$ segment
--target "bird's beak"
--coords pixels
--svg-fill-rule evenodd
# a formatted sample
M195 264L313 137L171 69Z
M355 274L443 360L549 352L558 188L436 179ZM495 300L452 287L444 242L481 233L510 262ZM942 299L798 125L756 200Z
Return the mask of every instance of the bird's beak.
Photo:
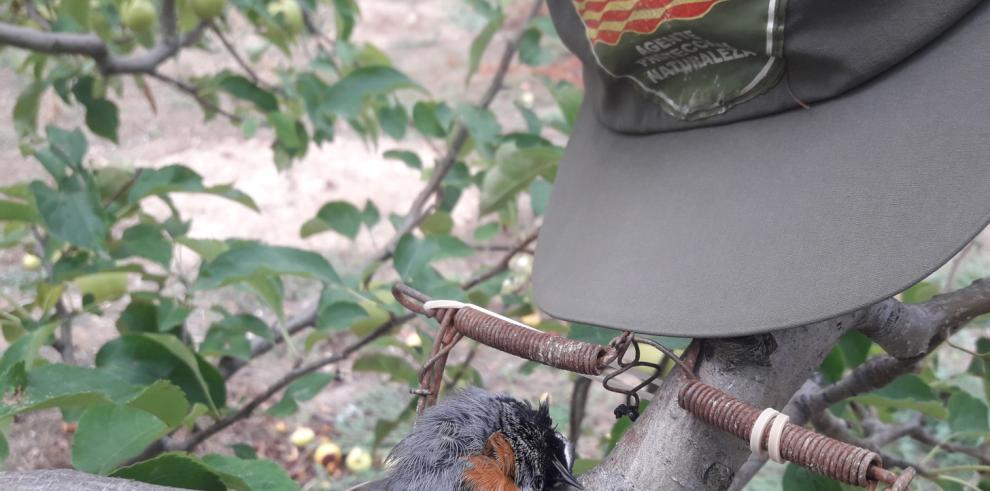
M564 463L560 462L557 458L553 458L553 464L560 475L562 482L580 490L584 489L583 487L577 479L571 472Z

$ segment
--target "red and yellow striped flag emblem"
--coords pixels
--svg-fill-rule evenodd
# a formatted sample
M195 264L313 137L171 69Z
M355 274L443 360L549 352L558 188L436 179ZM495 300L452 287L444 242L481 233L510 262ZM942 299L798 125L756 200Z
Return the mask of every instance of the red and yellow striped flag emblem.
M648 34L654 32L660 25L669 20L684 20L695 19L705 16L713 6L726 0L574 0L575 5L587 28L587 34L592 43L602 42L612 45L616 45L625 32Z

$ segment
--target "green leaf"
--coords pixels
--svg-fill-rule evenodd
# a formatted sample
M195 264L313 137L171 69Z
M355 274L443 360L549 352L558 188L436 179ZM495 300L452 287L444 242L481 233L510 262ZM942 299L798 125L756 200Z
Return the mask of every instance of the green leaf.
M855 397L854 400L879 407L886 407L919 411L938 419L944 419L949 415L946 407L938 400L928 384L915 374L906 374L896 379L889 385L872 393Z
M223 241L212 239L199 239L187 237L179 237L175 241L185 246L197 254L205 262L211 261L224 252L230 249L229 245Z
M159 227L149 224L141 223L124 230L121 240L116 245L114 256L120 258L136 256L146 258L159 264L167 269L170 265L172 257L172 245Z
M383 131L395 140L399 140L404 137L408 123L408 117L404 108L400 105L394 106L386 106L380 107L377 111L377 116Z
M56 191L39 181L33 181L30 186L38 211L48 231L55 237L63 241L92 250L103 250L106 246L105 240L109 230L108 220L98 199L92 190L67 183L66 188Z
M202 193L215 195L234 201L255 211L260 211L251 197L229 185L205 186L200 175L188 167L176 164L156 169L141 169L140 174L129 190L128 199L130 203L136 203L147 196L163 196L170 193Z
M118 469L109 475L119 478L139 481L155 485L206 491L226 491L227 487L213 469L192 455L179 452L170 452L161 454L151 459Z
M948 402L949 422L949 426L954 433L985 433L990 431L990 425L988 425L988 409L986 404L982 401L963 391L957 391L953 393Z
M475 144L486 158L491 158L491 153L490 148L501 132L501 127L492 112L486 109L477 106L466 104L462 104L457 107L457 113L459 118L469 133Z
M357 321L368 317L368 313L365 308L354 302L343 301L341 302L335 302L325 305L321 305L318 316L316 325L317 329L324 331L333 332L345 330L349 328Z
M253 103L260 112L272 112L278 110L278 102L274 95L267 91L257 86L249 80L242 76L228 73L223 76L219 83L220 88L232 96Z
M173 331L184 323L191 312L190 308L166 297L147 296L133 292L131 301L121 314L116 323L118 330L122 333L150 332L152 333Z
M469 53L469 64L465 80L465 85L469 82L478 69L483 55L494 36L501 27L505 19L505 17L500 8L496 8L489 17L489 20L484 27L472 41Z
M46 127L46 136L49 144L49 148L52 155L62 160L66 164L72 167L78 168L82 165L83 159L88 150L88 145L84 134L78 128L71 131L72 132L50 125ZM52 174L57 178L61 176Z
M830 351L830 352L823 361L819 369L829 383L834 383L840 379L846 367L841 349L837 346Z
M280 277L261 274L244 279L244 283L259 296L260 299L272 309L273 309L280 320L284 320L284 307L282 303L284 296L284 286Z
M539 216L543 214L549 202L550 193L552 189L552 185L542 178L536 178L530 185L528 191L529 191L531 208L535 216Z
M90 407L83 412L72 445L72 462L74 467L85 472L105 475L126 460L139 454L149 445L165 433L168 428L161 420L147 412L127 406L107 404Z
M873 342L858 330L850 330L843 335L840 339L839 346L842 351L846 366L851 368L861 365L867 358Z
M362 212L350 203L342 201L335 201L324 204L317 213L316 218L305 222L299 234L305 238L324 231L333 230L353 240L358 236L362 222Z
M0 465L9 457L9 444L3 432L0 432Z
M478 226L474 231L473 236L476 241L486 241L496 237L501 229L499 222L491 222L486 224Z
M148 412L164 422L170 427L175 427L181 424L189 410L189 404L181 388L165 380L159 380L146 388L126 404L130 407Z
M259 459L256 450L251 446L247 444L242 443L238 443L230 446L233 451L237 457L242 459L249 460L254 460Z
M204 355L225 355L247 360L251 355L251 345L247 336L249 332L269 341L273 340L273 332L261 319L249 314L228 316L211 325L204 340L199 347L199 352Z
M144 389L140 386L131 384L112 373L103 370L60 364L49 364L32 369L27 374L27 383L23 393L7 405L0 404L0 418L15 414L54 407L69 408L116 402L128 402Z
M214 454L210 454L203 457L203 462L219 475L227 486L238 491L298 491L299 487L279 465L269 460L261 459L254 459L244 460L236 457Z
M370 229L379 223L380 219L380 213L373 201L367 200L361 214L362 222Z
M190 402L205 404L215 412L225 405L225 390L222 379L212 366L204 362L175 336L162 334L137 333L123 335L103 345L96 357L96 366L116 374L134 384L149 385L159 380L167 380L181 388Z
M409 362L402 358L396 356L378 353L371 353L363 356L354 362L353 371L375 372L387 375L391 380L412 386L418 383L418 372Z
M561 81L556 83L547 82L546 86L557 103L563 117L564 125L561 129L567 133L571 131L577 118L583 96L583 91L572 84L568 82Z
M277 417L284 417L293 414L298 408L298 403L309 400L316 396L326 385L334 379L334 374L317 372L309 374L294 381L285 390L281 400L267 411L268 414Z
M542 48L540 44L542 33L537 27L529 27L524 32L519 45L519 58L522 63L532 66L538 66L546 64L554 60L554 54L551 52Z
M404 163L409 167L415 169L422 169L422 163L417 154L411 151L401 150L388 150L383 155L384 158L402 161Z
M68 15L75 23L79 30L76 32L87 32L90 27L89 16L90 18L90 3L86 0L63 0L59 5L59 15L60 19L64 15Z
M842 486L837 482L828 478L793 464L788 463L782 479L782 490L787 491L843 491Z
M28 369L33 368L41 347L49 342L58 322L49 322L35 329L8 346L0 358L0 397L9 387L5 387L2 381L7 377L15 377L14 372L7 375L7 371ZM16 377L9 380L17 385L27 381L20 377L21 373L17 373ZM14 367L19 363L23 363L20 369Z
M901 298L902 302L910 304L921 303L925 302L941 292L941 287L936 283L929 281L923 281L918 283L901 293Z
M350 118L356 117L359 113L366 98L376 95L388 94L400 89L411 88L420 89L418 85L401 72L391 67L378 65L359 68L349 73L331 87L326 93L322 108L336 114Z
M248 243L226 251L211 261L203 265L194 288L199 289L212 289L261 276L270 275L292 275L306 277L329 283L340 283L340 278L327 260L317 253L286 247Z
M562 150L558 147L533 147L518 149L511 146L503 146L497 151L495 159L495 165L487 172L481 185L481 192L480 209L482 214L490 213L499 209L530 185L537 176L553 172L562 156Z
M13 201L4 200L0 200L0 222L33 222L37 221L39 217L37 213L31 205L27 203L21 203Z
M568 335L569 338L596 344L608 344L613 338L619 334L617 331L611 329L579 323L571 323L569 328Z
M439 138L445 137L447 133L448 122L445 121L441 114L450 110L443 103L421 102L415 104L413 110L413 126L420 132L427 136Z
M424 270L426 266L434 261L448 258L469 256L473 254L473 249L469 246L455 237L447 235L429 235L420 240L411 234L406 234L401 238L396 247L394 257L394 266L400 277L406 280L410 280Z
M15 128L19 134L34 134L37 128L37 120L38 110L41 98L49 84L42 82L33 82L24 89L18 97L13 109L13 118Z
M120 122L119 119L118 108L114 103L107 99L95 99L85 104L86 110L85 120L87 125L93 133L116 143L118 142L118 130Z
M287 149L295 153L304 151L307 144L305 137L305 131L296 119L291 116L281 112L269 112L267 116L268 121L276 131L276 135L280 144Z

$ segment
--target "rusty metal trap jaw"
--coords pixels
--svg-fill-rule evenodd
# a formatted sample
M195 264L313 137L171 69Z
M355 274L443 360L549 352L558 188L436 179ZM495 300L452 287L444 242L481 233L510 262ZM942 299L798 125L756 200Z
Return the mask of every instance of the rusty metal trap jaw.
M683 375L684 380L678 390L677 400L680 407L701 420L747 442L753 454L764 455L777 462L790 462L845 483L875 490L884 482L893 491L905 491L915 476L914 468L905 469L899 476L883 467L880 456L875 452L828 437L790 422L787 416L771 408L761 410L701 381L695 374L694 367L700 345L695 341L685 352L683 358L652 339L635 336L632 332L625 331L605 345L583 342L544 332L479 306L450 300L434 300L405 284L395 283L392 292L397 301L410 311L437 320L440 326L430 355L419 372L419 387L411 392L420 397L417 406L418 414L436 404L448 356L455 345L465 337L503 352L528 360L602 381L605 389L625 395L625 400L615 411L616 417L629 416L632 420L637 418L641 390L646 389L661 376L672 361ZM651 369L650 375L630 386L619 383L619 376L638 366ZM641 345L650 345L666 355L660 362L643 361Z

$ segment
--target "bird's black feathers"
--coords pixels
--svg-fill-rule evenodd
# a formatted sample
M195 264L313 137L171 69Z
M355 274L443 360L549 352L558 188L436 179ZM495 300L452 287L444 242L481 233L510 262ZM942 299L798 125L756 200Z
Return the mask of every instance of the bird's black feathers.
M416 421L414 428L392 451L387 459L388 474L377 489L389 491L459 491L465 489L462 478L469 465L467 457L481 453L489 437L496 432L501 431L512 447L516 464L516 483L521 491L542 491L567 480L561 473L570 467L565 440L554 428L547 405L543 403L535 409L527 403L509 397L471 388L448 396L439 405L429 409Z

